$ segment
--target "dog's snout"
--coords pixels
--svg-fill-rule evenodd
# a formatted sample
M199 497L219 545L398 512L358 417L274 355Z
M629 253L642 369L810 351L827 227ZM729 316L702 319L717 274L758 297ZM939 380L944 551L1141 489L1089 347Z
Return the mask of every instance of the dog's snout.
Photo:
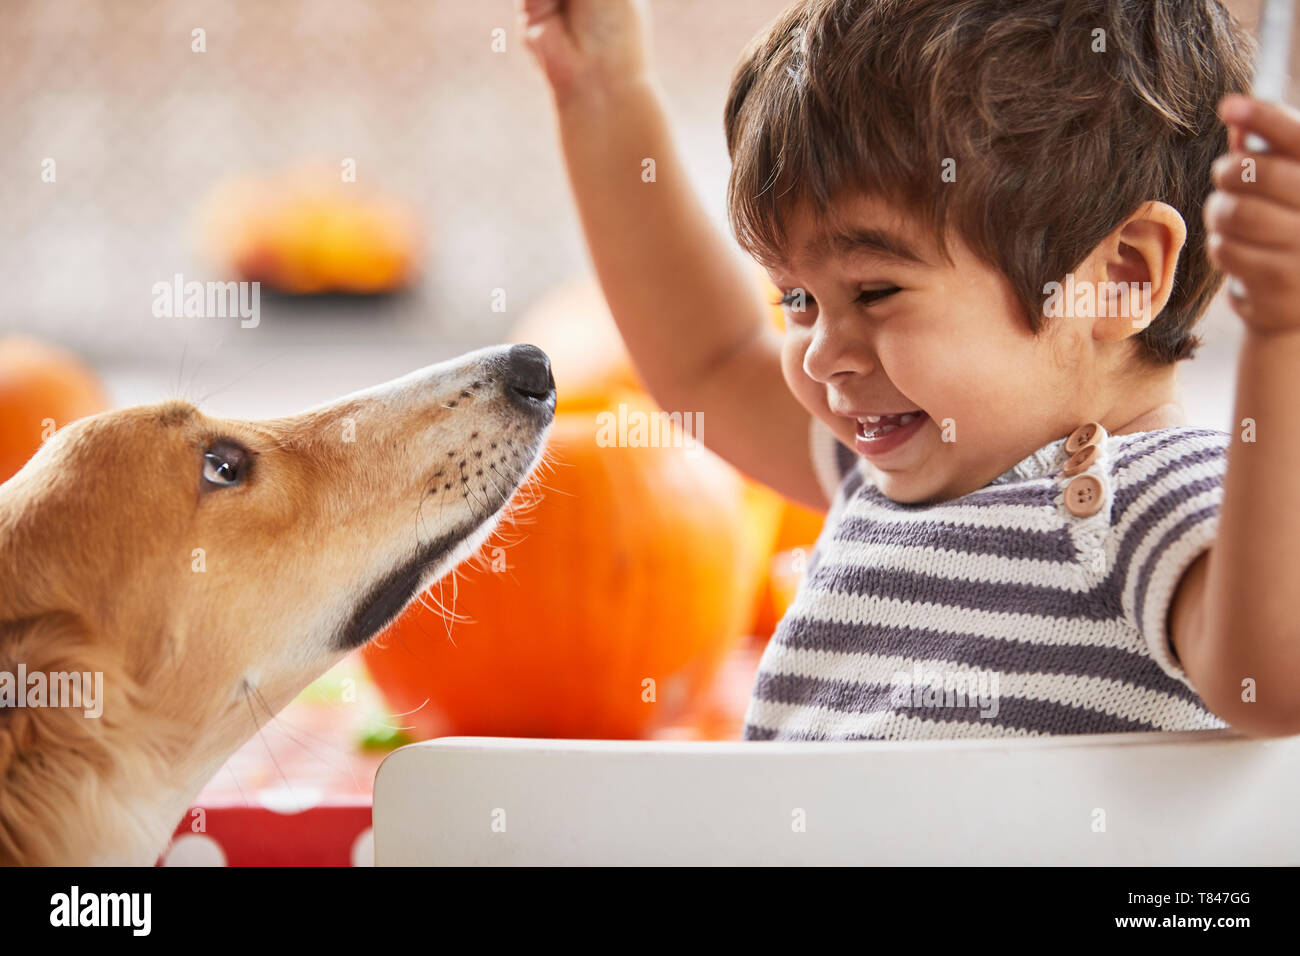
M507 391L511 398L534 402L553 403L555 395L555 384L549 360L545 352L533 345L523 344L513 346L506 355L504 377Z

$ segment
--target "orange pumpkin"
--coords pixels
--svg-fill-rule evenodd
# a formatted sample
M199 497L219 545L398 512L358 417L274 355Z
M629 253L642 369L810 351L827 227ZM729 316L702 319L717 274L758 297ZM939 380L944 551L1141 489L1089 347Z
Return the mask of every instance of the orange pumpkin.
M557 415L548 451L556 466L545 470L541 501L503 534L506 544L490 541L480 562L436 587L365 650L365 661L394 711L422 737L450 734L613 738L638 738L682 716L706 692L722 660L746 632L775 533L776 508L763 528L742 477L709 452L678 447L606 447L596 439L624 402L628 421L656 409L643 395L614 393L607 409L574 410ZM435 601L469 619L448 629Z
M536 344L549 354L557 386L557 411L604 407L613 389L643 389L597 279L591 275L567 282L542 296L525 314L510 335L510 341ZM780 531L770 550L774 553L802 546L810 552L825 514L789 502L761 484L749 481L746 486L756 528L767 528L774 510L780 512ZM771 635L787 604L777 595L788 590L788 582L774 582L766 569L748 631L763 638ZM779 291L760 268L754 267L755 280L769 306L769 319L774 329L784 330L785 318Z
M54 346L26 338L0 338L0 481L6 480L19 470L55 430L78 418L104 410L108 407L108 400L103 388L93 372L72 354Z

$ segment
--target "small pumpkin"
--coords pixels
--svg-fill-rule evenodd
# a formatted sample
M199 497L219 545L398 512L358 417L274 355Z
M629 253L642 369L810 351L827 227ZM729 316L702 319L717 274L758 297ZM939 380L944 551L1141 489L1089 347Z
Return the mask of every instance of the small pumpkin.
M105 410L110 405L103 386L88 366L70 352L49 344L25 337L0 338L0 481L6 480L18 471L54 431L79 418Z
M208 256L226 273L291 294L343 293L348 294L376 294L400 289L413 282L422 245L412 212L398 201L353 183L342 183L338 173L303 167L270 177L235 180L219 186L209 198L201 214L201 231Z

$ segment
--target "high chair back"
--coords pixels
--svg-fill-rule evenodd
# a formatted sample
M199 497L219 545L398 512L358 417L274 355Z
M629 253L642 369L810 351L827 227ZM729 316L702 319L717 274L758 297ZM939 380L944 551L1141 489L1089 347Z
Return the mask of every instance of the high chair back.
M1300 738L1251 740L1224 730L1017 739L831 743L651 742L452 737L407 746L388 756L377 776L374 795L375 856L378 865L716 865L969 864L1016 865L1300 865Z

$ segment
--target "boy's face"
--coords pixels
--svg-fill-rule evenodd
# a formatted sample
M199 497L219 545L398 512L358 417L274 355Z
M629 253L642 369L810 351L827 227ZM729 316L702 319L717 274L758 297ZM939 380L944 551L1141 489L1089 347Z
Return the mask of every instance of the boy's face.
M945 500L978 489L1042 446L1064 436L1097 412L1104 388L1089 345L1090 325L1085 319L1055 318L1036 336L1030 331L1007 280L955 239L950 241L951 264L944 260L931 240L881 200L862 196L843 207L858 242L837 241L820 231L805 208L791 220L789 238L794 260L769 273L783 295L800 288L806 293L805 312L788 307L782 361L785 378L796 397L863 457L878 489L900 503ZM872 426L867 416L921 412L895 434L871 438L871 432L896 420L887 418Z

